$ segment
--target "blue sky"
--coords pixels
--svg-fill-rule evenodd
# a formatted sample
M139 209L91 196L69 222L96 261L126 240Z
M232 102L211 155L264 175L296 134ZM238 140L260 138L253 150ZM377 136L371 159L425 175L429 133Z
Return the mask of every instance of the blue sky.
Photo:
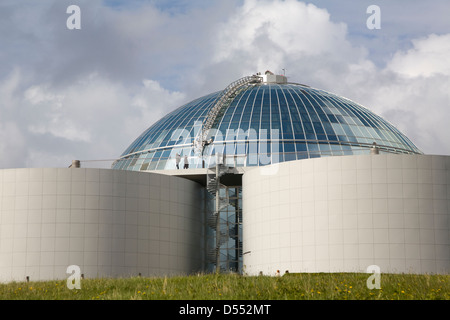
M66 166L74 159L111 159L117 157L144 130L168 112L197 97L221 89L239 77L268 69L280 74L284 68L289 79L340 94L362 104L389 121L404 133L425 153L450 155L450 134L447 128L450 117L450 24L449 20L450 4L448 0L419 1L415 0L319 0L315 1L279 0L182 0L174 1L152 0L22 0L1 0L0 9L0 168L19 167ZM371 30L366 27L367 6L377 4L381 10L381 30ZM66 8L73 3L81 8L81 30L68 30Z

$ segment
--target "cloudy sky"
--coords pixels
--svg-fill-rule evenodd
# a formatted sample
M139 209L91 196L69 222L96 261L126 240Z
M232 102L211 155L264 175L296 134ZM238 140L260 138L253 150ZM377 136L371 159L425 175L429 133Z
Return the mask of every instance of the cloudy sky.
M219 90L240 77L268 70L278 73L285 72L290 81L303 83L339 94L360 103L389 121L404 133L425 153L450 155L450 2L446 0L419 1L415 0L319 0L315 1L274 0L0 0L0 168L33 167L67 167L72 159L89 160L105 160L117 158L136 137L166 113L197 97ZM81 29L68 29L66 22L72 16L66 12L69 5L78 5L81 11ZM368 6L379 5L381 29L369 29L366 23L373 13L367 13ZM111 161L84 162L85 167L110 166Z

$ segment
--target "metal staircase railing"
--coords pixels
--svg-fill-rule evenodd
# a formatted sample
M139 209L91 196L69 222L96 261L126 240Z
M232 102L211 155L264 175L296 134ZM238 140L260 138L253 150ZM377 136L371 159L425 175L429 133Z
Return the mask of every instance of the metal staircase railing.
M264 79L259 75L254 75L241 78L233 82L226 87L217 97L213 104L213 106L208 113L202 125L202 129L194 141L194 148L197 153L202 153L204 148L207 143L208 134L217 119L221 117L225 111L237 95L251 86L261 83Z
M207 176L206 187L207 191L212 195L215 201L215 209L207 215L206 220L208 227L215 231L215 241L214 248L207 249L207 256L208 262L216 265L216 271L220 271L220 248L229 238L228 232L222 231L220 227L220 212L229 205L228 193L226 191L224 196L221 196L220 190L226 187L220 183L220 177L227 173L229 168L225 166L217 161L216 165L213 171L209 168Z

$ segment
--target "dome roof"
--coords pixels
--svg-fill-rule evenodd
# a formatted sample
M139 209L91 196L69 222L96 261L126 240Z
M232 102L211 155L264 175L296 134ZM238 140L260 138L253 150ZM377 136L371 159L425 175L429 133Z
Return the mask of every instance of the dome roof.
M208 134L209 145L205 146L201 153L196 152L194 141L202 131L202 127L223 91L212 93L194 100L171 112L144 131L122 154L112 167L116 169L137 170L164 170L176 168L176 153L181 155L180 168L184 163L184 156L188 156L189 168L209 167L215 163L215 154L225 153L228 166L257 166L286 161L329 156L369 154L374 142L378 147L380 153L422 153L408 138L388 122L357 103L326 91L299 84L273 80L247 86L230 99L215 117Z

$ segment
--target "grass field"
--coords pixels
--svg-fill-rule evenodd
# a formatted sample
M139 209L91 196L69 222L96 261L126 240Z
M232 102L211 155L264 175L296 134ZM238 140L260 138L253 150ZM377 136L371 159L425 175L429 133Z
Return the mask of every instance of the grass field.
M82 279L80 289L68 289L66 280L62 281L30 282L16 282L5 284L0 284L0 300L139 300L144 299L167 300L315 300L323 299L332 300L450 300L450 275L427 275L381 274L381 289L367 289L366 281L371 274L353 273L343 273L323 274L292 274L279 277L259 276L255 277L230 274L210 274L179 277L153 278L138 277L132 278L108 279Z

